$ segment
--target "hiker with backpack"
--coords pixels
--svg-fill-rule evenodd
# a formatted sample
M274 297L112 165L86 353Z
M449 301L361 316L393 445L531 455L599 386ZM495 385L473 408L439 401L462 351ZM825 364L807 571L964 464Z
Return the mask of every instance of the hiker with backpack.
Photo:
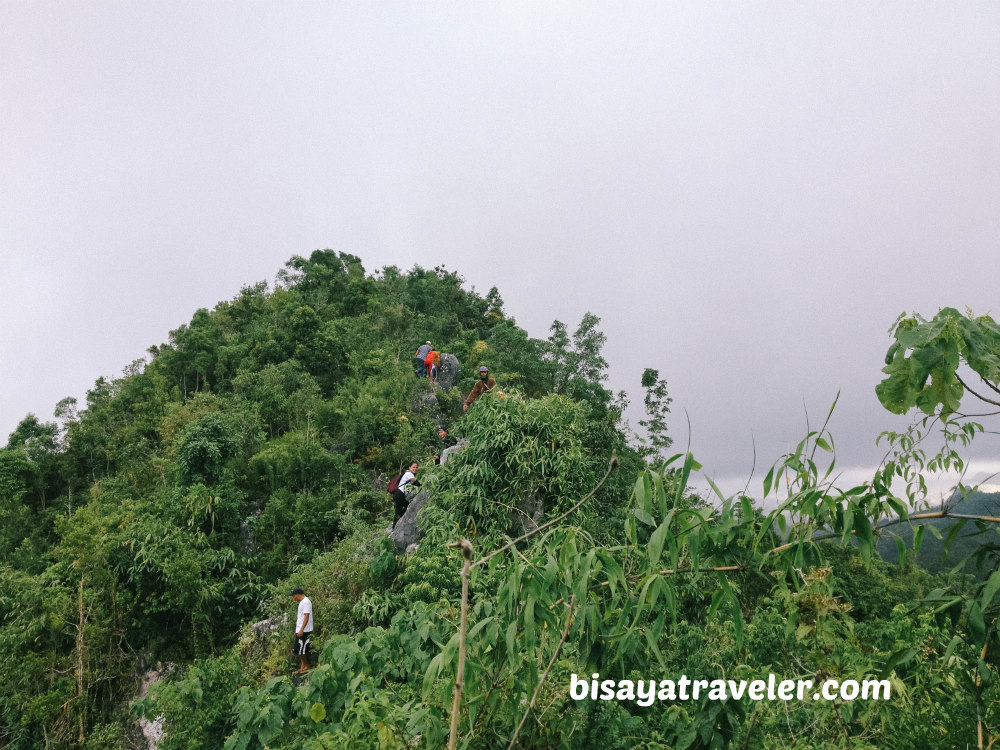
M428 354L432 349L431 341L427 341L417 349L414 356L415 368L415 375L422 378L425 374L425 360Z
M496 385L496 381L489 374L489 370L485 365L480 368L480 379L475 384L469 395L463 404L463 411L467 411L470 406L485 392L493 389Z
M393 527L404 514L408 505L408 501L406 496L407 488L411 486L420 487L420 483L416 478L416 473L418 469L418 462L413 462L406 471L399 474L392 478L387 487L387 492L392 496L394 503L395 515Z

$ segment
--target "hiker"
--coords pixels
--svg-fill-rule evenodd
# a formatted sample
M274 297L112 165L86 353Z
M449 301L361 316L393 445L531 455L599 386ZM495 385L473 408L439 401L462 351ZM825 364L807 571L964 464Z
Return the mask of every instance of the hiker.
M313 610L311 600L304 595L304 591L296 586L289 594L298 602L296 625L296 640L295 653L300 659L300 668L293 674L303 674L309 670L308 660L311 651L310 640L314 629Z
M427 341L417 349L414 356L414 360L416 365L415 374L419 377L423 377L425 374L425 360L428 354L432 349L431 341Z
M441 363L440 353L432 348L426 356L424 364L429 380L433 384L438 372L438 368Z
M418 462L413 462L406 471L395 477L390 482L387 488L388 492L392 495L394 501L395 515L393 527L404 514L408 505L408 501L406 497L406 492L408 487L412 486L421 487L420 483L416 478L416 473L418 469Z
M439 426L438 431L438 436L443 444L441 452L443 453L444 449L454 446L457 442L457 440L449 435L449 433L445 426ZM433 457L436 465L440 465L441 461L441 453Z
M495 380L489 376L489 370L485 365L480 368L480 380L476 382L472 390L463 405L463 411L467 411L470 406L485 392L494 388L496 384Z

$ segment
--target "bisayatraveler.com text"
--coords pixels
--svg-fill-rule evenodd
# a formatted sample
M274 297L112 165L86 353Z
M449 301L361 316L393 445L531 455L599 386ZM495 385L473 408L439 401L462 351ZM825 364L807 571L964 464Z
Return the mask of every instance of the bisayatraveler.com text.
M771 672L766 679L745 680L693 679L683 675L676 679L649 680L603 679L596 672L588 679L573 673L570 678L569 696L578 702L585 699L625 702L634 702L640 706L649 706L656 702L670 702L696 700L706 696L711 701L745 700L760 701L820 701L889 700L891 692L890 680L826 680L816 684L811 680L780 680Z

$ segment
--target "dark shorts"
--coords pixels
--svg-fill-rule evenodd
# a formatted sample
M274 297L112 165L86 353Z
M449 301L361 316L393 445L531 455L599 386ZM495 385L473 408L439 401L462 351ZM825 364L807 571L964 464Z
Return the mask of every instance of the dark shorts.
M297 637L294 652L295 656L308 656L311 652L311 642L312 632L305 632L302 637Z

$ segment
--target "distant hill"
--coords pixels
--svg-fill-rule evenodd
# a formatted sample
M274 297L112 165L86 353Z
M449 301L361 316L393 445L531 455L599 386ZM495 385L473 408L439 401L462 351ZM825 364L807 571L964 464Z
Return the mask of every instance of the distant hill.
M984 532L980 531L975 521L968 520L950 547L947 558L943 558L948 531L959 519L947 517L915 522L914 527L904 523L884 529L876 547L887 562L898 562L898 552L894 537L898 536L904 543L908 551L908 555L912 555L914 530L919 523L935 527L943 536L940 540L929 529L925 531L920 550L917 556L917 564L931 572L936 572L953 567L983 543L991 541L1000 545L1000 539L997 535L996 525L992 525ZM993 485L985 485L979 490L963 498L957 490L945 505L945 509L954 514L1000 516L1000 487ZM969 572L975 572L970 565ZM931 507L931 511L939 509Z

